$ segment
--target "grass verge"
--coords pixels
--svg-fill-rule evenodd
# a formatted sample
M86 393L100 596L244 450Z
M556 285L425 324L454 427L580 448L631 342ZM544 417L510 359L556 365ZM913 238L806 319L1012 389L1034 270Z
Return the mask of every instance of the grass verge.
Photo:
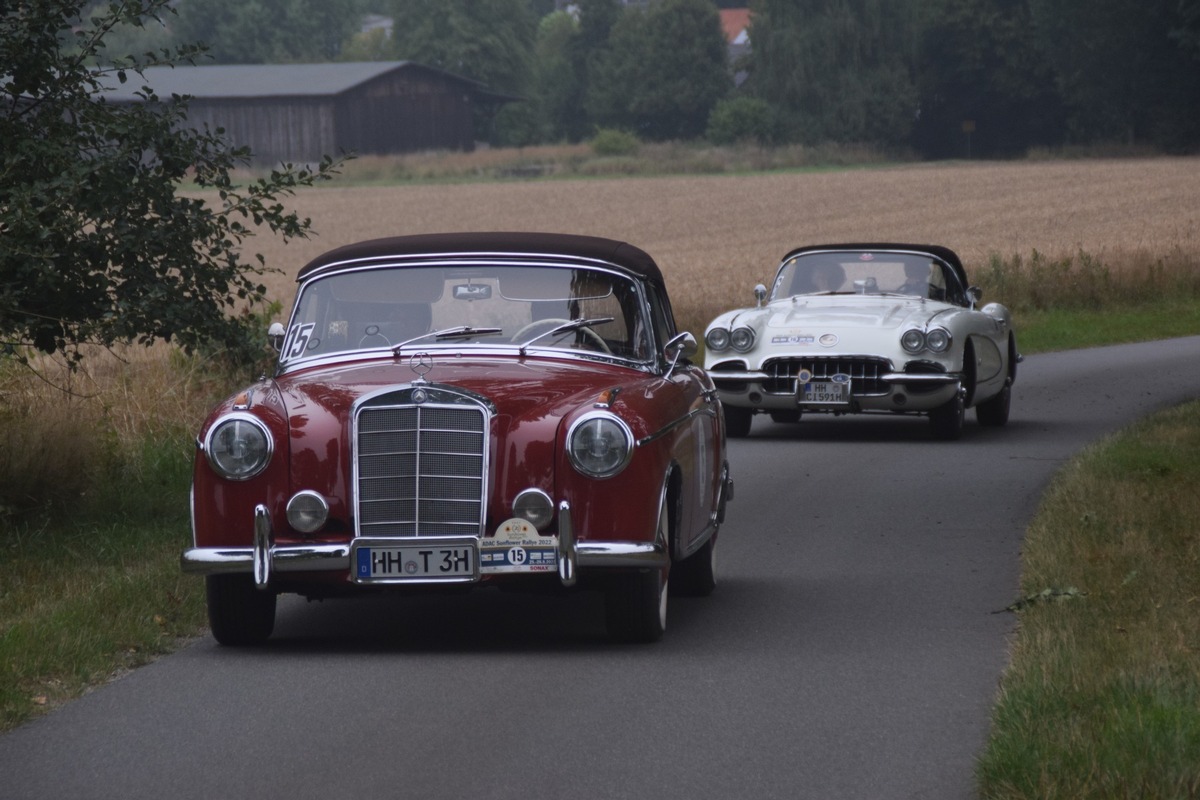
M1015 606L1021 626L993 715L992 736L977 768L981 795L986 798L1176 798L1200 796L1200 534L1200 403L1193 403L1141 422L1110 440L1090 448L1056 478L1024 540L1022 590L1026 598Z

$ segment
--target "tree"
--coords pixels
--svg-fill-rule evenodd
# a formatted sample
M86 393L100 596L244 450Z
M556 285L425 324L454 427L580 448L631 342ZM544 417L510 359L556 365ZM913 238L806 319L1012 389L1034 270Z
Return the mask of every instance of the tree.
M1054 80L1055 72L1036 36L1030 36L1033 24L1026 0L926 0L918 73L920 115L914 130L914 142L927 157L1019 155L1033 146L1058 144L1063 136L1063 108Z
M534 47L537 23L527 0L391 0L390 9L394 18L393 37L396 57L413 61L476 80L497 91L519 93L528 87L531 69L530 54Z
M364 8L364 0L189 0L178 4L178 18L174 26L177 43L201 42L207 46L207 56L219 64L286 63L309 63L335 60L360 23Z
M587 106L592 117L601 124L627 129L646 139L687 139L702 136L713 108L732 88L726 45L717 10L710 0L663 0L644 11L628 9L611 29L610 45L590 68Z
M1069 125L1076 141L1124 140L1130 143L1148 143L1172 149L1194 147L1200 143L1200 118L1194 110L1200 105L1200 69L1196 68L1196 51L1189 43L1189 33L1194 35L1199 21L1193 0L1029 0L1030 11L1042 46L1056 69L1058 87L1069 110Z
M583 108L584 85L583 78L583 62L579 49L580 25L568 12L559 11L545 16L539 25L534 62L534 96L538 105L544 140L557 140L580 141L590 134L590 126Z
M41 0L3 13L0 23L0 185L0 341L12 353L30 347L67 356L72 365L83 357L82 345L173 340L188 349L210 344L246 354L248 319L234 313L262 302L266 289L258 280L266 268L261 256L247 262L240 246L261 227L287 238L308 236L311 222L285 210L279 197L327 176L337 165L327 160L314 171L287 166L246 186L234 185L231 171L249 164L249 151L227 144L217 132L191 130L186 124L186 100L160 101L148 87L141 90L142 103L125 106L105 102L104 87L117 81L140 80L139 68L191 59L202 51L194 46L135 59L106 53L106 36L122 25L138 26L168 11L170 0L127 0L109 5L89 19L81 18L82 0ZM212 203L179 193L185 178L202 189L216 190L219 199ZM98 61L112 65L98 69L88 66Z
M917 40L917 17L913 0L753 0L750 33L752 48L747 89L775 107L797 140L812 143L824 141L863 141L885 144L906 144L917 109L914 70Z

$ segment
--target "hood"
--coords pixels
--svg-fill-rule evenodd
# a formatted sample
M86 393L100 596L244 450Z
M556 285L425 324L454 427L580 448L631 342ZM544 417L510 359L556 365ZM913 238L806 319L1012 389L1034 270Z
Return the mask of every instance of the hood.
M770 331L818 326L827 329L852 328L873 328L887 330L925 326L931 319L953 308L943 303L907 298L833 295L825 296L799 297L774 303L764 309L763 326Z

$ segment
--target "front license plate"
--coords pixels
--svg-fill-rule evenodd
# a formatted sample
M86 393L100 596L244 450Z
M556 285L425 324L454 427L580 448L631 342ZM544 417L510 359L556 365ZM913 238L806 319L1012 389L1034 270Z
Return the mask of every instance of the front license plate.
M477 580L479 576L478 549L474 539L416 541L402 544L384 543L376 541L355 544L352 561L355 581L360 583L379 582L468 582Z
M811 381L801 385L799 400L800 404L821 405L841 405L848 404L850 400L850 386L849 381Z

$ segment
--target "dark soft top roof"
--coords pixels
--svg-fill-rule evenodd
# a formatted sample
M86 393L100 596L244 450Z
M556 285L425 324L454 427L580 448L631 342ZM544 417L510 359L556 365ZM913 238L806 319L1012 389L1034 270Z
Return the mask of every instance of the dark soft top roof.
M969 285L964 267L956 253L947 247L937 245L886 243L851 243L849 244L831 244L806 246L794 249L785 255L781 263L801 254L822 251L904 251L930 254L944 261L954 269L964 287Z
M335 265L382 263L401 257L447 257L484 254L502 257L528 255L562 256L571 259L599 260L618 267L661 286L664 282L659 268L647 253L630 244L599 237L553 233L503 232L474 232L465 233L425 234L374 239L343 246L319 256L301 269L297 277L300 281Z

